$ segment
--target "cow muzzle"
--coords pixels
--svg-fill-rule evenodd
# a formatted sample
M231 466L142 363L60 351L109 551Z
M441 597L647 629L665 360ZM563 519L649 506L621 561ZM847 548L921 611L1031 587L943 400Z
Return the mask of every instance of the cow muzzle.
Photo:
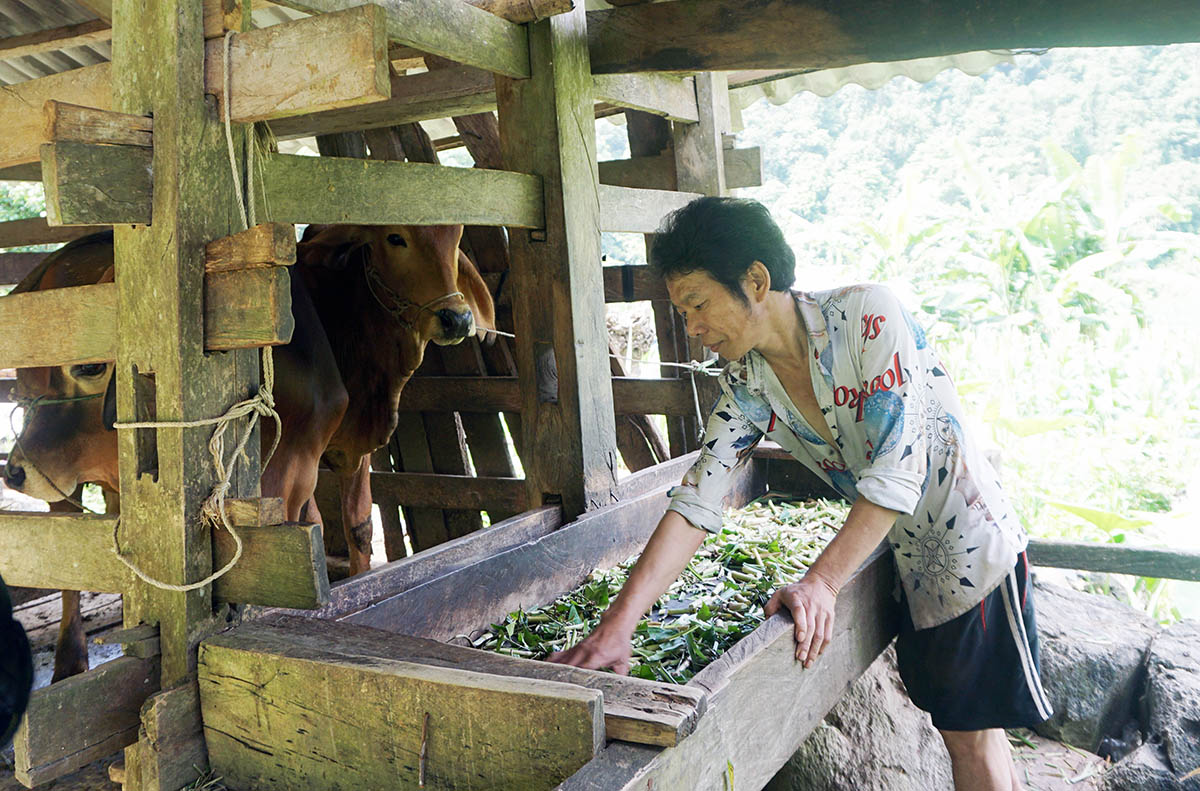
M435 342L441 345L449 345L456 344L475 333L475 324L473 312L468 308L458 311L446 308L437 311L436 316L439 323L440 334L435 338Z
M54 481L35 465L31 464L20 449L14 449L4 468L4 483L8 488L34 498L49 502L64 500L76 487L75 481Z

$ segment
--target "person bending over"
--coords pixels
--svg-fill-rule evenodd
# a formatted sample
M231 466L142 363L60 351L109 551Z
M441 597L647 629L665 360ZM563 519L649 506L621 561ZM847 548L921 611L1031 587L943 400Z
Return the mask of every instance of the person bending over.
M800 581L777 589L765 607L767 617L786 609L794 619L795 660L810 668L833 637L835 601L841 587L884 539L891 550L901 585L901 623L896 649L900 675L914 704L930 714L948 749L958 791L1007 791L1021 788L1003 729L1038 724L1053 713L1039 679L1036 627L1025 534L992 469L966 426L952 380L919 325L885 286L866 284L815 292L793 291L794 255L766 208L754 201L704 196L671 214L652 245L650 265L664 278L672 303L685 319L688 333L729 362L719 378L720 395L709 417L699 459L670 494L671 502L619 595L587 639L549 660L584 667L629 672L632 633L640 618L679 575L708 532L719 532L733 474L766 435L852 503L846 522Z

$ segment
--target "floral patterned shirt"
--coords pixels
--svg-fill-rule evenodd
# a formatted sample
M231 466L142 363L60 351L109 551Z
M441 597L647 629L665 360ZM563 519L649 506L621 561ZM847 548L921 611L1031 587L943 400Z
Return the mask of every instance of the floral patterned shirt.
M949 621L979 603L1011 569L1028 541L991 467L964 427L963 413L951 380L918 324L885 286L860 285L823 292L793 294L809 338L811 387L836 445L828 445L802 416L763 357L754 351L727 366L720 376L721 394L708 420L701 455L680 486L671 489L671 507L698 528L718 532L732 474L764 436L776 442L852 503L860 496L900 514L888 535L915 627L922 630Z

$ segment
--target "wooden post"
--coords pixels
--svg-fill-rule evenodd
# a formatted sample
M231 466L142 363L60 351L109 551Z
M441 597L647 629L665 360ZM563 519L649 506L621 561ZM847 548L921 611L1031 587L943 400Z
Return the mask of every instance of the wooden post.
M512 231L510 249L515 286L514 315L517 357L524 410L531 419L523 420L525 470L533 506L560 498L568 518L615 500L617 460L611 392L597 385L608 377L607 336L600 255L600 225L590 67L587 49L585 15L581 4L575 10L529 26L531 79L518 81L497 76L499 123L506 166L516 171L540 175L544 181L545 231Z
M205 53L202 4L186 0L113 0L113 107L116 111L154 117L153 180L153 225L116 228L115 245L119 338L117 361L118 420L181 421L215 416L258 389L258 352L250 350L205 356L203 345L203 285L206 242L240 230L223 134L216 105L205 97ZM121 547L124 554L151 576L170 583L189 583L208 575L213 568L212 538L199 513L214 484L214 470L207 446L213 427L122 430L119 435L122 503ZM186 683L196 670L196 646L213 624L211 586L187 593L165 591L138 582L125 596L125 624L159 624L163 689ZM246 446L251 462L234 477L231 497L256 496L260 448L257 433ZM165 772L173 781L196 772ZM244 142L244 129L238 129L236 142Z

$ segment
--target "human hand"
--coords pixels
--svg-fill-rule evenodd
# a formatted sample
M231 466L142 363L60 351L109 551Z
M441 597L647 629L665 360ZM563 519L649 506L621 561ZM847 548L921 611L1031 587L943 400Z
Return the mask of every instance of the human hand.
M630 672L631 650L631 636L614 629L608 629L603 622L590 635L577 645L564 651L552 653L547 657L547 661L589 669L611 669L617 674L626 675Z
M785 607L794 620L794 635L796 643L795 658L808 669L829 643L833 635L834 613L837 589L811 572L801 580L777 589L764 607L764 615L768 618Z

